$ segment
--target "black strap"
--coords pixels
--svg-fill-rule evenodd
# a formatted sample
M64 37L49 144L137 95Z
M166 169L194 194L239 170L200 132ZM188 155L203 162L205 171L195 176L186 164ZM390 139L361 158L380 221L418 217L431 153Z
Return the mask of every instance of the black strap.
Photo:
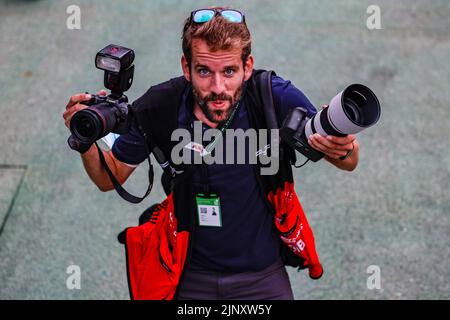
M272 91L272 77L276 73L270 70L269 71L265 71L260 74L260 79L259 83L260 89L260 97L262 100L262 104L267 127L267 129L279 129L278 120L274 104L273 96ZM272 157L278 157L283 160L283 148L281 147L280 138L278 134L272 137L272 132L269 130L268 135L270 143L272 143L272 139L279 147L279 154L272 154L271 149L270 152Z
M117 180L111 171L105 160L103 153L97 143L95 144L97 148L100 160L118 194L124 199L129 202L136 204L141 202L145 197L147 197L151 190L153 185L153 180L154 176L153 167L151 163L150 157L150 153L148 153L147 158L149 165L149 171L148 175L149 181L149 185L145 194L143 197L137 197L131 194L125 190Z
M272 79L273 71L266 71L261 73L260 78L260 89L264 112L265 117L268 130L269 129L279 129L277 118L273 101L272 86Z

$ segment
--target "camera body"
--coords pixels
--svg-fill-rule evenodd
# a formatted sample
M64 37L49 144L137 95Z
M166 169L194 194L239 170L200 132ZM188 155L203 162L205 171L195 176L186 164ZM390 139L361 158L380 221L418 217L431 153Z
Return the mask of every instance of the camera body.
M291 110L290 111L285 119L281 128L280 129L280 136L286 143L309 159L315 162L321 159L324 155L323 153L313 148L308 144L306 135L305 134L305 130L306 124L312 119L307 116L307 110L301 107L298 107Z
M128 98L122 93L131 87L133 81L134 71L134 51L127 48L111 44L104 48L96 54L95 63L97 68L105 71L104 80L104 86L112 92L106 96L93 95L89 101L82 102L89 107L75 113L72 118L70 124L70 128L72 135L69 139L69 146L73 149L77 149L81 144L90 145L99 139L110 133L124 134L128 132L130 128L132 116L131 107L128 103Z
M82 103L89 107L74 114L70 124L70 128L72 135L82 143L91 144L101 138L112 132L112 133L123 134L128 132L131 124L131 116L130 107L128 103L128 98L124 95L118 98L112 95L104 96L92 95L91 100Z

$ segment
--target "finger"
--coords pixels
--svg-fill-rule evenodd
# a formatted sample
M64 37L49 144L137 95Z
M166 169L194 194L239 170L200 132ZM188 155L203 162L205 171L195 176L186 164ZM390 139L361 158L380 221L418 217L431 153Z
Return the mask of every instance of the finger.
M310 137L314 140L317 140L320 144L325 146L330 149L342 151L348 152L349 148L351 149L351 145L343 145L337 144L324 137L319 134L316 133Z
M78 94L71 96L69 101L66 107L66 109L68 109L74 105L80 102L88 100L92 97L91 96L90 94L82 93L80 94Z
M63 113L63 118L66 119L67 117L75 112L76 112L77 109L80 104L78 103L76 104L75 104L66 109Z
M341 158L341 157L333 155L327 155L325 156L333 159L337 159L336 160Z
M63 116L65 118L69 115L70 115L80 110L87 108L88 106L85 105L80 103L77 103L64 111Z
M340 137L329 135L325 138L332 142L338 145L345 145L353 143L353 142L356 138L356 136L351 134L348 135L344 137Z
M312 142L311 144L313 148L332 158L335 159L337 159L343 156L339 153L331 152L325 148L324 148L318 144L316 143L318 142Z
M77 112L86 108L88 108L88 106L81 104L77 104L73 106L68 110L67 109L65 113L64 111L63 117L65 120L70 122L71 119L73 115Z
M71 108L72 114L72 115L77 112L84 109L88 108L89 107L83 104L77 104L75 105Z
M330 105L325 105L327 104L323 105L322 104L321 108L324 109L328 107Z
M342 150L331 148L321 142L322 141L327 141L321 137L323 139L320 141L320 140L314 137L312 137L311 140L312 144L316 147L322 152L326 154L328 154L336 156L342 156L347 154L348 150Z
M317 139L311 138L308 141L309 144L315 149L329 156L334 158L338 158L347 154L347 151L341 151L333 149L331 149L324 145L320 143Z
M98 95L102 96L106 96L107 93L106 90L103 89L99 91L98 94Z

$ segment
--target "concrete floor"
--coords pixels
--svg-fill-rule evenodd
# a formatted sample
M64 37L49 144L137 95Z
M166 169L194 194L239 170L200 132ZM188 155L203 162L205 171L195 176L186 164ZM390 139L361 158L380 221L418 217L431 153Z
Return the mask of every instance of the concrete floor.
M352 173L340 171L323 161L296 170L296 187L315 233L318 250L326 273L320 281L311 281L305 272L289 271L296 299L450 299L450 293L450 129L450 4L449 0L419 1L331 1L253 1L221 1L221 3L244 10L253 38L253 50L257 68L270 68L299 87L317 107L323 104L350 83L362 83L372 88L381 101L383 113L379 124L357 135L361 145L359 167ZM79 156L68 148L66 142L69 133L63 122L62 113L70 95L85 91L96 92L102 88L103 74L94 67L94 54L107 44L114 43L133 48L136 53L134 86L127 92L131 100L141 96L149 86L181 74L179 63L181 52L180 38L182 22L191 10L210 5L210 1L112 1L0 0L0 226L0 299L128 299L124 250L116 241L117 233L129 226L136 225L139 214L149 205L164 198L159 181L150 196L140 205L128 204L113 192L103 194L90 181L83 169ZM134 192L142 193L146 186L146 165L142 165L125 185ZM366 27L367 7L376 3L381 9L381 30L370 30ZM77 4L81 10L81 30L69 30L66 25L68 5ZM81 289L68 290L66 268L76 264L81 269ZM369 290L367 268L372 265L379 266L381 273L381 289Z

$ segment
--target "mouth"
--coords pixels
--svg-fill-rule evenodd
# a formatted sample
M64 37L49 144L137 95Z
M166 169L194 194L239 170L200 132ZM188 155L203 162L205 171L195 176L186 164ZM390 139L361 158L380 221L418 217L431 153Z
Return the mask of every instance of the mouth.
M226 104L227 101L225 100L217 100L213 101L210 101L211 106L212 106L217 109L221 109L225 108Z

